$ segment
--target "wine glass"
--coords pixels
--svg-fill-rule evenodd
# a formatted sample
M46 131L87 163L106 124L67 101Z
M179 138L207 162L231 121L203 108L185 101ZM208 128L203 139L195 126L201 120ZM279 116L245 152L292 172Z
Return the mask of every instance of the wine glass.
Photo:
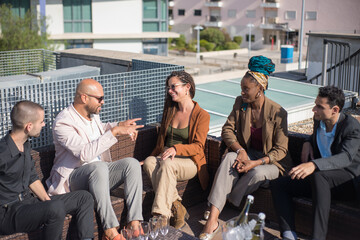
M150 218L149 222L150 226L150 238L152 239L156 239L158 235L159 229L159 224L158 219L155 215L154 217Z
M131 228L131 236L132 238L130 239L135 240L140 240L141 238L141 233L142 229L140 223L139 225L135 226L137 227L131 226L130 230Z
M121 234L125 240L130 240L132 235L132 231L130 229L126 229L124 228L123 230L122 228L120 232Z
M169 230L169 218L165 216L160 216L158 220L159 222L160 231L161 235L165 237L167 234Z
M140 227L141 225L140 234L140 239L143 240L148 240L150 229L150 224L148 222L144 221L142 221Z

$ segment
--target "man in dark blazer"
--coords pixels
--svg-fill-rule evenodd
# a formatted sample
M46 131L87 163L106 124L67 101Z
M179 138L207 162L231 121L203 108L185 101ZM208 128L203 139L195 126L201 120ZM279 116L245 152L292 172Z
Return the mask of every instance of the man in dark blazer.
M314 126L313 133L304 144L302 150L301 159L302 163L290 170L289 176L277 179L271 182L272 195L274 203L279 219L281 233L284 239L297 239L295 231L294 215L292 197L305 196L312 197L313 203L313 234L312 239L326 239L331 199L338 199L342 200L355 199L359 194L360 166L360 125L358 121L351 116L341 113L345 100L343 91L333 86L328 86L319 88L319 93L315 101L315 105L313 109L314 115Z

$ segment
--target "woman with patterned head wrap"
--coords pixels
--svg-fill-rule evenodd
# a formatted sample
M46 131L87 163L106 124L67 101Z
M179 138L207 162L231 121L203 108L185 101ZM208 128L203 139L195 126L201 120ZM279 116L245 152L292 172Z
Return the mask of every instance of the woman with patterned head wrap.
M263 56L256 56L251 58L248 65L249 69L246 73L241 82L241 95L236 98L232 111L222 129L222 138L228 149L216 173L213 185L208 199L210 207L208 214L208 219L199 238L208 240L213 238L215 234L219 229L218 217L228 199L234 206L239 206L243 197L255 191L261 186L267 185L269 180L277 178L279 174L283 174L289 166L284 163L289 163L290 159L287 153L288 140L287 135L287 112L278 104L267 98L264 93L268 86L269 74L275 70L275 65L270 59Z

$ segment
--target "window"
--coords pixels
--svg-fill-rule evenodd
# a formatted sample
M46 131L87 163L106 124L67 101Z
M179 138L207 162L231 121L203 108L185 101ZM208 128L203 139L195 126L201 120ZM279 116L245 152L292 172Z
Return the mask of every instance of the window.
M236 10L228 10L228 18L236 18Z
M276 10L266 10L265 13L265 17L268 18L273 18L278 17L278 11Z
M202 13L200 9L195 9L194 12L194 16L201 16Z
M166 56L167 54L168 44L168 40L166 39L159 39L155 38L157 39L144 39L143 42L143 53L146 54L158 55L162 56Z
M167 1L165 0L161 0L160 4L161 8L160 6L161 10L161 17L160 19L164 21L167 21L167 16L168 10Z
M180 16L184 16L185 14L185 9L178 9L178 15Z
M285 11L285 19L288 20L295 20L296 18L296 11Z
M246 10L246 17L249 18L256 18L256 10Z
M143 0L143 18L146 19L156 19L158 16L157 12L158 14L157 0Z
M308 20L317 20L317 12L315 11L308 11L306 12L305 13L305 19Z
M92 27L91 0L79 0L75 1L69 0L63 0L64 20L64 31L65 33L74 32L92 32Z
M0 5L5 4L10 4L11 6L12 14L16 16L23 17L24 17L26 12L29 10L30 10L30 0L0 0Z
M167 18L168 14L172 16L172 11L168 13L167 1L165 0L143 0L143 32L165 32L168 30L167 27Z
M143 31L146 32L158 32L159 30L159 23L157 22L143 22Z
M93 47L93 43L92 40L68 40L67 42L66 49L79 48L91 48Z
M251 42L255 42L255 35L252 34L251 37ZM249 42L249 34L246 34L246 42Z

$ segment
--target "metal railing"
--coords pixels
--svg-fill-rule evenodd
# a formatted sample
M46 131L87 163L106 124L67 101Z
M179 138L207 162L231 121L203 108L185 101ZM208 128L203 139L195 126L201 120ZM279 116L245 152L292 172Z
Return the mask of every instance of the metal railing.
M28 50L6 51L0 51L0 76L7 76L24 74L29 73L35 73L58 69L57 68L57 64L59 57L59 53L47 50L41 49L36 49L32 50Z
M165 95L166 91L165 86L166 77L173 71L179 71L184 70L184 66L138 60L132 59L132 71L91 77L102 84L104 91L105 101L100 116L103 122L123 121L129 118L143 118L137 123L145 125L161 121ZM35 148L51 145L53 141L52 136L52 125L55 118L60 111L69 106L72 102L77 84L83 79L76 77L75 79L61 80L31 84L13 87L0 88L0 138L6 135L11 128L10 114L11 110L15 103L21 100L31 100L43 106L45 111L45 120L46 125L42 131L40 137L31 140L32 147Z
M359 83L360 79L360 49L350 55L350 49L351 45L349 43L330 40L324 39L323 63L322 68L322 72L309 79L308 82L321 85L333 85L338 87L342 89L356 92L360 93L360 87Z

